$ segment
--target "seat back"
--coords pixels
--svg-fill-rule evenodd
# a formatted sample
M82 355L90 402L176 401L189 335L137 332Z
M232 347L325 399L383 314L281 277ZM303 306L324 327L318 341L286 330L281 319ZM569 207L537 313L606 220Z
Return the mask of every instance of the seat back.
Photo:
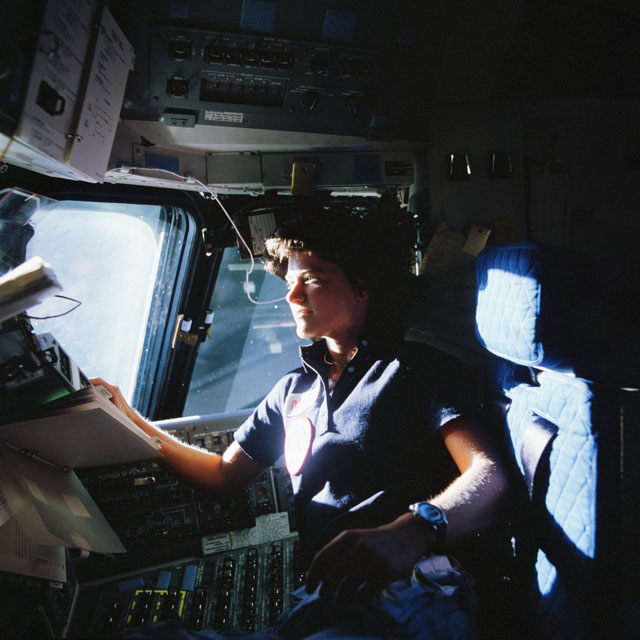
M516 461L526 487L524 507L515 511L516 553L531 559L532 575L526 599L532 638L584 638L599 635L615 607L618 580L614 566L619 530L620 505L619 466L619 408L613 388L596 380L600 362L606 351L602 325L598 322L595 268L585 257L558 248L530 243L487 247L477 258L476 336L484 347L499 358L494 383L507 402L506 423Z

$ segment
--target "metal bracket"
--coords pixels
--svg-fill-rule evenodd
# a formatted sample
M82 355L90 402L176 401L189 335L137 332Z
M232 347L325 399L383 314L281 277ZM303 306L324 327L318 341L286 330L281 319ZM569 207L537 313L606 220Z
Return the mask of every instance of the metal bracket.
M203 342L209 334L209 330L213 320L214 313L211 310L207 309L200 313L201 321L195 324L195 332L191 332L194 324L192 318L186 318L184 314L179 314L177 320L170 348L175 349L176 344L179 340L194 348L199 342Z

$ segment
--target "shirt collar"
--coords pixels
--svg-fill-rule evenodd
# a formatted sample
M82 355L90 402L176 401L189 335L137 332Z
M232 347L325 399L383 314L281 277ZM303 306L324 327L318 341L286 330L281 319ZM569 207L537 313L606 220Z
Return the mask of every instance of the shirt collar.
M300 346L299 349L303 367L307 373L318 371L328 366L324 361L324 357L327 351L327 347L325 339L321 339L311 344ZM374 352L372 345L367 337L362 337L358 343L358 355L363 354L370 354Z
M327 348L325 339L321 339L309 345L303 345L299 347L300 355L303 367L307 373L318 370L324 366L323 358Z

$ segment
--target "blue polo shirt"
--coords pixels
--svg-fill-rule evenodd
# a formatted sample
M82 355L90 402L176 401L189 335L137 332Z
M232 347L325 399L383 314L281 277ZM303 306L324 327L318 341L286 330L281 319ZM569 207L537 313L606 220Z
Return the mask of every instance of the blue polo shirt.
M453 418L477 411L475 375L455 359L422 343L404 342L391 352L361 339L357 352L330 393L328 386L328 365L323 361L328 348L322 340L300 348L302 366L284 376L236 433L235 439L246 454L267 466L274 464L285 452L285 438L290 440L287 453L298 473L292 476L298 532L309 559L326 543L345 529L377 526L391 521L407 510L410 503L436 495L459 473L438 433L439 428Z

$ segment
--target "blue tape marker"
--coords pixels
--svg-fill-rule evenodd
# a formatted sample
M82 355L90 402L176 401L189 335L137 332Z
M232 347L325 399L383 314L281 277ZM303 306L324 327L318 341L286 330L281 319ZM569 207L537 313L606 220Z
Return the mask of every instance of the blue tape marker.
M124 592L132 590L141 589L145 587L143 577L136 577L129 580L118 583L118 589L120 592Z
M194 590L197 571L197 565L188 565L185 569L185 574L184 572L181 588L181 590L190 591Z
M169 586L170 582L171 575L171 571L161 571L158 575L156 582L156 587L154 587L158 590L167 590Z
M277 3L271 0L243 0L240 22L241 28L248 31L271 34L274 30L276 17Z
M145 168L152 168L161 169L177 173L179 173L179 169L180 167L178 158L174 157L150 153L145 153Z
M184 19L189 17L189 9L188 2L183 1L179 0L174 0L170 3L169 12L169 16L173 18L180 18Z
M322 35L322 40L349 44L353 43L357 21L357 13L350 11L327 9L323 26Z

